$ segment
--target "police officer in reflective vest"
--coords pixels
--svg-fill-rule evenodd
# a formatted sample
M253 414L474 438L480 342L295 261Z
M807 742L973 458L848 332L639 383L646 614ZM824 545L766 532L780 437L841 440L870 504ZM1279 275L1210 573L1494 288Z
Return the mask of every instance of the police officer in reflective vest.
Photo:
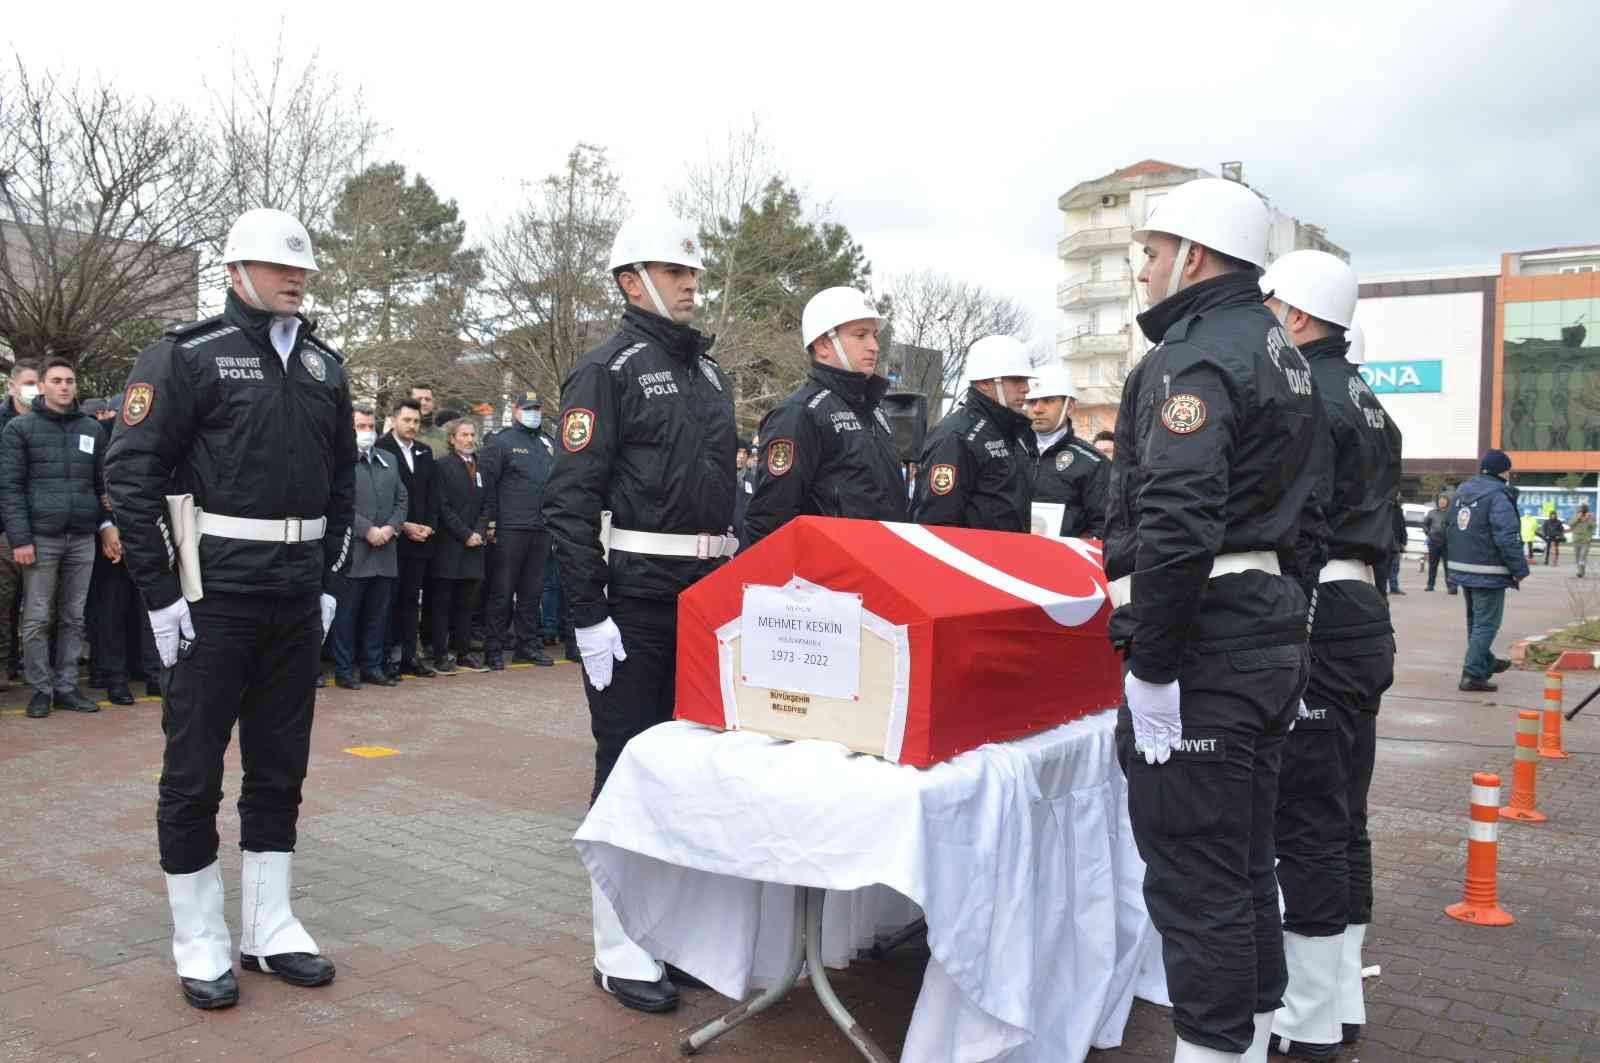
M631 218L618 232L611 258L612 273L628 302L618 333L583 356L563 384L555 463L544 506L582 659L596 750L595 798L629 739L673 715L677 594L737 551L729 522L734 510L736 434L732 383L708 353L713 340L691 327L702 264L695 226L678 218ZM679 996L667 969L627 937L607 897L592 886L595 983L626 1006L647 1012L676 1008ZM609 515L609 540L603 538L603 515Z
M1033 466L1036 457L1031 422L1022 411L1033 369L1022 344L1012 336L996 335L977 340L968 352L965 374L970 386L961 402L930 431L917 465L918 473L911 510L911 518L918 523L1027 533L1031 526Z
M1382 694L1393 681L1395 644L1383 579L1393 545L1390 517L1401 471L1401 434L1347 355L1358 293L1358 279L1345 262L1326 252L1302 249L1276 260L1260 281L1268 305L1310 365L1327 420L1312 456L1317 502L1326 522L1327 559L1320 569L1310 636L1312 665L1304 712L1286 741L1276 820L1278 877L1284 900L1284 942L1289 984L1272 1026L1279 1052L1301 1059L1332 1060L1340 1043L1354 1043L1364 1020L1361 951L1372 908L1371 846L1367 831L1367 794L1373 772L1377 716Z
M157 808L158 841L174 925L173 952L185 997L196 1008L228 1007L238 999L219 867L216 816L222 793L223 757L237 720L243 771L239 808L243 857L241 965L302 987L326 984L336 972L291 909L292 854L309 748L320 653L350 561L357 453L348 383L338 354L313 336L311 324L297 313L315 264L308 233L296 219L280 211L258 208L239 217L227 236L224 257L231 283L223 315L168 333L138 356L107 455L107 485L131 574L143 595L166 676L162 723L166 741ZM168 496L187 496L201 512L196 526L185 528L169 514ZM198 538L198 572L179 570L179 554L190 535Z
M1026 407L1033 428L1038 456L1033 484L1033 503L1058 503L1065 508L1060 526L1049 530L1051 535L1102 538L1104 533L1105 505L1111 462L1088 442L1075 435L1070 415L1077 401L1065 366L1051 365L1040 368L1026 396Z
M1113 640L1126 653L1125 698L1117 730L1135 840L1147 866L1143 893L1162 940L1176 1029L1178 1063L1263 1059L1285 977L1274 862L1273 827L1281 752L1306 681L1307 578L1319 522L1306 469L1321 416L1308 365L1262 302L1256 275L1266 256L1269 215L1259 196L1237 182L1201 178L1163 196L1134 238L1145 246L1141 274L1151 306L1137 321L1154 346L1130 374L1122 393L1107 514L1106 569L1111 582Z
M802 340L813 359L809 379L764 418L758 434L765 443L757 458L753 493L745 513L746 545L753 545L797 515L814 515L896 521L906 520L906 505L900 464L889 421L879 405L889 381L874 373L879 350L877 333L886 323L863 292L846 287L824 289L809 300L802 314Z

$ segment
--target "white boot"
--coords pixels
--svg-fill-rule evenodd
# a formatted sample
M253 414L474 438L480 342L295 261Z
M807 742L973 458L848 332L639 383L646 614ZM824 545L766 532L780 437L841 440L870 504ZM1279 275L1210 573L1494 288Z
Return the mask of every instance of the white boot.
M596 970L603 976L650 983L660 981L664 976L664 969L651 955L631 940L626 934L614 909L602 891L591 883L593 934Z
M208 982L218 979L231 970L232 964L230 932L224 918L224 892L218 862L214 861L200 871L181 875L166 874L167 892L174 925L172 949L178 975L182 978Z
M1288 979L1282 1006L1273 1016L1271 1027L1278 1051L1289 1055L1291 1044L1298 1058L1321 1058L1324 1048L1329 1058L1341 1040L1342 1031L1339 1019L1338 976L1343 945L1343 934L1311 938L1286 931L1283 935Z
M1241 1063L1266 1063L1271 1038L1273 1017L1277 1012L1261 1012L1255 1014L1253 1018L1255 1029L1251 1045L1241 1057Z
M1345 1043L1353 1043L1366 1019L1362 973L1363 968L1362 953L1368 924L1353 924L1348 926L1342 940L1341 958L1338 979L1338 996L1339 1018L1350 1037Z
M1173 1063L1237 1063L1243 1058L1238 1054L1214 1049L1194 1044L1178 1037L1176 1041L1176 1049Z
M319 954L318 946L294 915L291 906L292 871L292 852L259 852L245 850L243 856L241 910L241 954L259 958L291 953Z

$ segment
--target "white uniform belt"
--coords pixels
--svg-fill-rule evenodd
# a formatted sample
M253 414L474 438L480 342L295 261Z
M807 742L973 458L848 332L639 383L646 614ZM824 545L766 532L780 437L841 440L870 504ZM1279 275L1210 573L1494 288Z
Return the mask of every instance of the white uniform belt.
M202 511L197 518L200 535L239 540L293 544L323 539L327 523L325 517L311 518L288 518L268 519L233 517Z
M1271 551L1249 551L1215 556L1208 578L1251 571L1261 571L1276 575L1281 574L1281 568L1277 555ZM1108 590L1113 608L1120 608L1131 601L1132 575L1122 577L1109 583Z
M1377 586L1378 581L1375 567L1351 559L1339 559L1326 562L1320 573L1318 583L1325 583L1351 580L1364 582Z
M609 535L609 549L648 555L705 559L733 557L739 546L737 537L711 533L679 534L633 531L611 527Z

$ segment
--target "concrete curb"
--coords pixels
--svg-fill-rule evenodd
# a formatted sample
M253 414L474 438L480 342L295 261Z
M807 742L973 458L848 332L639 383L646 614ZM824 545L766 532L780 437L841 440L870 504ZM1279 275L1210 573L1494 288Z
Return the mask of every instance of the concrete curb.
M1600 670L1600 652L1578 651L1563 651L1554 663L1550 666L1550 670L1561 671L1590 670Z

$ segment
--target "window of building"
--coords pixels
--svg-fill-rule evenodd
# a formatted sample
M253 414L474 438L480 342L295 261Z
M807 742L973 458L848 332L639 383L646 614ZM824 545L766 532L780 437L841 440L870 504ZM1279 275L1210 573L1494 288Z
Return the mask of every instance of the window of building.
M1501 447L1510 450L1566 451L1600 451L1600 299L1569 299L1506 303L1503 339L1503 394L1501 416Z

